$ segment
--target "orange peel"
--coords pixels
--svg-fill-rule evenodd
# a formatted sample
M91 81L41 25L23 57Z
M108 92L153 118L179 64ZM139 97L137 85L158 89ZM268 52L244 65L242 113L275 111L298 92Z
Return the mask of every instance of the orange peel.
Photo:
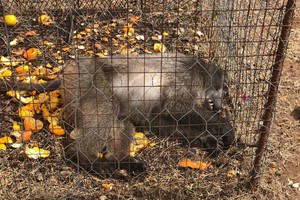
M23 55L25 59L29 60L33 60L36 59L37 53L38 55L38 50L35 48L31 48L29 49L26 51L25 51Z

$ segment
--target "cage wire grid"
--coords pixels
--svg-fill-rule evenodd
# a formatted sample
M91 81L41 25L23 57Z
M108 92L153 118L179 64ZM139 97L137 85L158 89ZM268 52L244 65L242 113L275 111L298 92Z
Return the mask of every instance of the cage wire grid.
M146 102L151 102L151 97L146 93L161 94L164 73L168 73L162 66L170 64L175 66L175 71L169 74L175 77L183 76L199 66L191 65L185 72L180 71L180 57L200 58L209 63L217 63L226 72L229 97L223 99L224 107L219 114L229 120L235 130L235 142L228 151L222 150L218 156L210 156L199 148L192 147L189 140L188 145L182 145L179 141L158 138L155 132L149 131L146 135L149 145L135 156L147 164L147 175L136 175L134 179L124 171L126 179L131 179L133 193L122 192L123 197L135 195L164 198L168 195L175 197L218 197L231 187L235 188L249 182L256 185L259 178L273 114L284 56L295 2L291 0L261 1L251 1L217 0L206 2L197 0L189 1L127 1L123 0L107 1L73 1L57 0L51 1L9 0L1 2L1 13L4 22L6 14L14 14L19 20L13 27L1 22L1 91L1 136L12 136L15 143L20 142L19 148L15 149L4 142L7 150L0 152L3 156L1 165L7 169L14 163L19 167L23 164L33 170L25 174L32 176L34 180L45 180L51 175L59 174L60 166L69 166L63 158L64 145L74 127L73 123L64 122L80 113L85 117L74 123L82 126L91 133L88 138L79 139L81 145L93 146L90 141L98 141L99 148L92 152L89 148L76 150L73 157L81 153L100 153L98 159L113 152L115 148L103 151L103 144L122 146L129 141L129 136L123 137L122 142L115 140L117 130L134 114L146 119ZM120 88L127 96L127 106L107 103L114 100L115 95L109 88L116 87L114 82L107 88L100 83L107 81L98 73L106 70L102 60L100 68L97 59L91 59L86 65L80 58L95 57L125 66L125 70L115 66L111 69L117 77L121 74L125 74L123 81L130 82L138 74L143 74L141 82L144 86L142 102L137 103L129 88ZM178 168L178 161L186 157L211 165L203 171ZM35 97L31 104L25 103L16 93L8 97L7 90L25 87L22 82L27 82L27 93L20 94L27 98ZM75 99L69 104L74 111L65 117L62 96L67 95ZM137 109L126 112L128 116L117 117L115 113L117 109L129 108L133 101L138 105ZM32 117L31 121L33 125L31 138L25 141L27 117ZM141 55L137 62L144 67L144 71L134 71L132 55ZM35 59L23 58L29 47L39 50ZM158 76L159 83L157 87L145 86L147 78ZM20 110L30 104L36 111L23 117ZM25 152L37 146L41 150L32 154L39 158L31 160ZM147 63L151 63L151 59L156 61L152 64L160 67L157 71L146 68ZM109 130L100 139L97 132L100 128ZM65 82L59 87L61 91L54 90L61 78ZM178 137L187 138L177 126ZM142 179L145 185L153 184L150 191L140 183ZM81 103L82 99L87 99L93 106L89 107L87 103ZM160 107L156 113L171 112ZM51 155L43 159L45 154L42 149L48 150ZM35 88L37 93L29 94L29 87ZM14 123L21 125L20 131L13 128ZM79 162L75 161L76 169L81 172ZM75 63L75 69L68 65L71 61ZM192 97L192 89L185 92ZM93 80L86 86L84 80ZM173 57L171 61L165 61L166 57ZM174 123L180 124L180 119L175 119ZM96 128L91 128L93 122L97 124ZM180 85L175 79L174 87ZM123 55L123 60L114 55ZM93 168L88 168L88 172L93 173ZM87 159L88 164L96 161ZM212 78L215 72L206 76ZM198 112L193 106L191 112ZM140 128L152 126L143 124ZM100 122L104 117L108 122ZM120 135L128 134L123 130ZM159 44L159 50L153 49ZM42 122L43 128L37 128ZM106 108L99 108L100 103ZM68 136L60 136L62 132ZM151 119L145 121L151 124ZM51 173L46 171L51 168ZM204 180L200 185L199 180Z

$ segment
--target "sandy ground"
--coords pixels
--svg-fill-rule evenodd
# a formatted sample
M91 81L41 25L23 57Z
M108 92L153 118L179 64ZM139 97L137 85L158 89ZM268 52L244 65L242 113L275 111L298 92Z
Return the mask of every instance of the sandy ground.
M282 192L282 199L300 199L300 187L294 188L288 183L300 183L300 99L300 31L300 13L299 6L296 9L294 22L290 38L288 49L281 80L280 91L277 106L277 110L273 127L272 137L270 139L269 147L268 164L266 168L267 173L263 182L265 182L271 186L277 187L278 191L274 191L274 193L278 193Z

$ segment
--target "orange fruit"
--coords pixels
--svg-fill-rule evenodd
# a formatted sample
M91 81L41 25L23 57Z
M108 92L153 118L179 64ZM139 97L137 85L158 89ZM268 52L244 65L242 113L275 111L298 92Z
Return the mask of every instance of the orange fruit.
M32 48L28 49L25 53L24 51L24 55L23 55L25 59L32 60L34 60L36 57L38 53L37 49L35 48Z
M5 22L7 26L12 26L16 25L18 21L15 15L9 14L7 15L5 15Z

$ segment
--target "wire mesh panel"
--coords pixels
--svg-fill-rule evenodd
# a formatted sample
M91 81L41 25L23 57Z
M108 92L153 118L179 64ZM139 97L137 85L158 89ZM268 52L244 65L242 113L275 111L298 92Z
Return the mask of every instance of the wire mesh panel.
M10 1L1 1L3 21L0 34L1 56L0 82L1 98L1 166L0 174L5 173L9 180L19 180L23 183L36 185L38 181L44 190L49 183L59 187L54 193L45 193L43 197L74 198L99 198L105 191L98 184L106 189L105 195L114 198L208 198L228 198L243 192L243 188L250 179L249 173L253 167L253 160L263 121L271 78L281 31L286 1L207 1L108 1ZM35 190L26 190L31 196L40 197ZM11 186L5 195L10 195L15 189ZM62 192L71 190L71 194Z

